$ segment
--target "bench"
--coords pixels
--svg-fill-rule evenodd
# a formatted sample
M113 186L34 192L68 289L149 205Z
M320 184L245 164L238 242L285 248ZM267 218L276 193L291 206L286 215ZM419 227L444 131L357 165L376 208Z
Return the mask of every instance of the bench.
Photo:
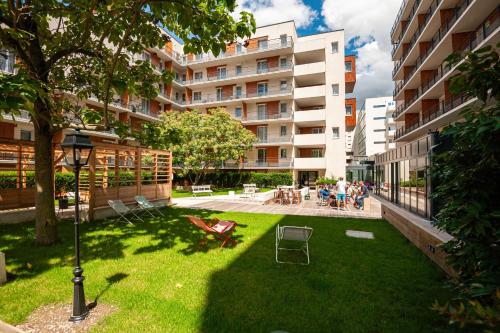
M208 193L212 196L213 191L211 190L211 186L209 185L191 185L193 197L194 196L196 196L196 194L204 193Z
M242 195L242 197L248 198L249 197L254 197L256 192L258 191L258 187L257 189L256 184L243 184L244 189Z

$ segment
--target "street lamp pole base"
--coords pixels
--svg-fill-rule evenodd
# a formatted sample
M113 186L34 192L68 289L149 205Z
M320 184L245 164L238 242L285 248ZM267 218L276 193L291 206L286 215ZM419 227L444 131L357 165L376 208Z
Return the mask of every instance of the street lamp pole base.
M89 313L89 309L86 305L83 284L84 278L82 274L84 270L79 267L75 267L74 272L74 277L72 280L74 284L73 304L73 308L72 315L68 320L72 322L77 322L83 320L87 317Z

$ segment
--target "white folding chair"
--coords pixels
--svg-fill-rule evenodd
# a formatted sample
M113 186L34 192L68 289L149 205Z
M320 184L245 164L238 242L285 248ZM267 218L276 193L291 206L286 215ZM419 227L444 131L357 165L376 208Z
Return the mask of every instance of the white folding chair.
M134 197L139 206L140 207L144 210L147 211L150 215L154 217L154 214L151 213L151 210L153 210L159 214L159 215L164 216L164 214L152 203L143 196L139 195Z
M143 222L145 221L135 213L133 209L131 209L124 204L121 200L108 200L108 203L111 208L117 213L118 213L120 217L119 217L118 221L124 220L126 223L133 224L126 216L126 215L131 214L139 220Z
M276 228L276 263L293 263L307 265L310 263L309 251L308 242L312 234L313 229L306 226L302 227L290 226L284 226L282 227L278 224ZM306 255L307 259L307 263L284 261L279 260L279 251L301 251ZM280 243L283 241L290 241L299 243L302 245L298 248L294 247L295 248L280 247Z

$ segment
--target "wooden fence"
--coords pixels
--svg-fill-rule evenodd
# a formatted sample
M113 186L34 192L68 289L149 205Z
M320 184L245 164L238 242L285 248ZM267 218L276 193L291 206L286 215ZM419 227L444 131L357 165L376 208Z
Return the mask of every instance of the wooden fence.
M88 219L93 219L95 209L108 206L107 200L114 199L119 199L127 203L134 202L134 195L142 195L151 200L169 200L171 196L172 182L172 157L170 152L125 145L97 142L93 142L94 148L87 166L83 167L80 176L80 185L81 199L88 204ZM0 210L27 207L35 206L34 155L33 143L16 140L1 140L0 145ZM73 171L64 165L62 151L55 144L53 158L55 171L64 173ZM65 191L74 191L71 188Z

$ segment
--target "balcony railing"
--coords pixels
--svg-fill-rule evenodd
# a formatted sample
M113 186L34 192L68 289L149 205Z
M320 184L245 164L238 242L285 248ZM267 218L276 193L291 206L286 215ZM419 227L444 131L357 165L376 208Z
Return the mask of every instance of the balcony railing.
M403 1L398 11L398 13L395 21L391 29L391 36L392 36L396 28L398 23L399 23L403 12L406 5L408 1L409 0L403 0Z
M268 40L266 44L263 44L250 49L242 47L239 51L235 49L235 51L230 53L221 53L217 56L211 54L195 55L194 58L186 60L188 64L197 63L214 60L227 58L230 57L240 55L256 53L271 50L292 47L293 43L291 36L288 35L286 39L278 38L279 39Z
M172 95L168 95L163 92L160 92L159 95L160 96L169 100L170 101L179 105L186 105L186 101L184 101L180 99L177 98L177 99Z
M175 51L174 51L172 47L166 47L161 50L168 55L173 59L179 63L181 64L185 64L186 62L186 56Z
M440 28L433 37L430 42L431 44L429 48L422 54L417 58L414 68L408 76L411 76L422 63L426 60L429 55L441 41L451 28L462 15L468 7L473 0L463 0L461 4L455 8L454 14L451 19L448 20L445 25ZM400 68L406 58L405 53L402 58L396 63L392 73L394 77L397 72Z
M444 114L456 108L465 103L473 98L472 96L463 95L459 95L446 102L443 101L434 108L426 111L426 116L421 118L423 119L411 124L407 128L406 126L396 130L394 137L397 139L411 132L435 119Z
M290 119L291 117L291 112L290 111L286 112L279 112L275 114L262 114L254 113L250 114L245 117L241 117L242 122L243 121L250 121L269 120L286 119Z
M272 159L266 158L268 159L256 160L245 160L242 167L247 168L265 167L270 168L288 168L292 167L292 159Z
M416 0L410 11L407 21L407 22L402 29L401 33L397 39L396 44L393 46L392 55L393 56L400 43L400 42L407 30L410 25L410 23L414 16L421 2L421 0ZM391 35L392 37L392 33L391 31Z
M438 69L431 79L418 88L416 95L411 99L398 107L393 114L393 117L397 117L407 109L417 98L423 94L450 71L458 66L458 64L452 67L447 64L442 64ZM495 31L500 25L500 17L497 17L494 22L493 22L486 26L486 21L482 24L479 35L477 32L468 41L463 43L458 49L462 52L469 52L475 49L478 45ZM394 97L403 88L404 84L402 84L397 86L394 92ZM500 6L496 9L500 11ZM410 76L407 81L412 77Z
M277 95L288 94L292 92L292 87L288 87L279 89L264 91L258 91L254 93L242 93L238 95L234 94L227 96L223 94L218 95L214 94L206 96L202 96L201 99L193 99L192 104L201 104L219 102L238 100L247 99L245 98L265 97Z
M209 82L224 80L245 76L252 75L256 75L270 73L281 71L289 70L293 68L293 62L287 62L287 64L274 67L264 68L251 67L245 68L239 71L235 70L230 70L232 71L226 70L225 74L218 74L214 76L211 76L198 79L188 80L183 83L186 84L193 84Z
M257 137L258 143L287 143L292 142L292 136L269 136L265 137Z

